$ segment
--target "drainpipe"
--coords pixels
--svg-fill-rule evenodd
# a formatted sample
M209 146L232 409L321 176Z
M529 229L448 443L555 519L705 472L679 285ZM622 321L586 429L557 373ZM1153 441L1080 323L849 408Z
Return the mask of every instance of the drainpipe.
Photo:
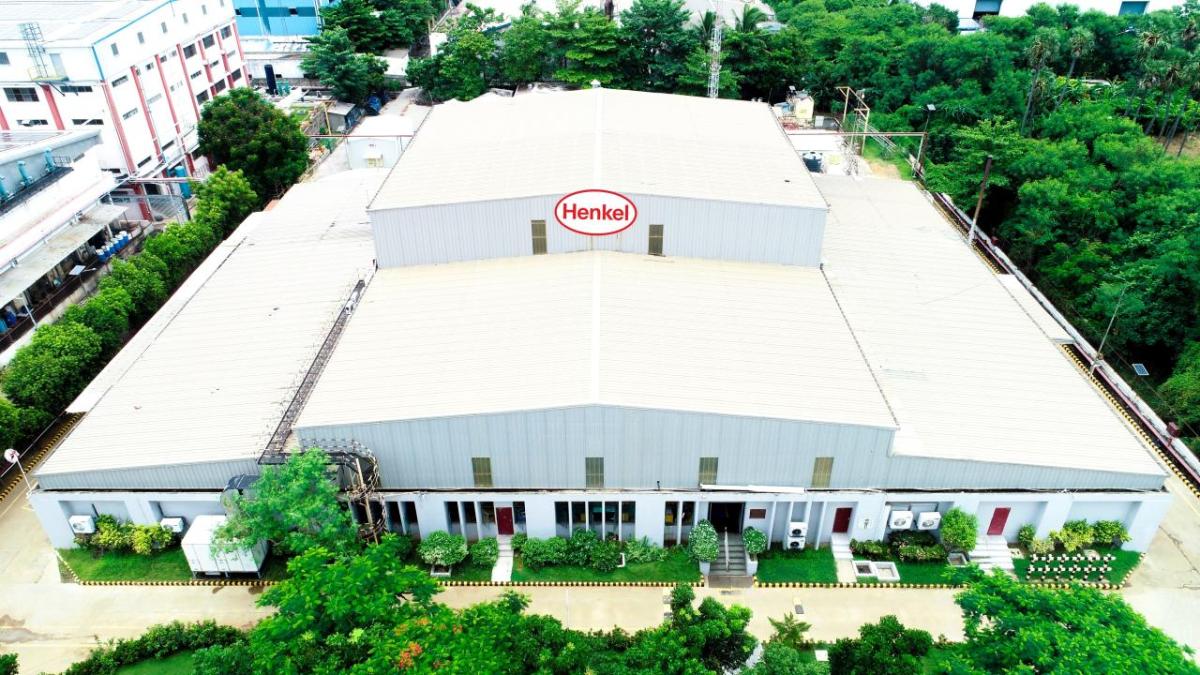
M30 177L27 170L25 161L21 159L18 163L18 170L22 180L22 187L28 187L33 182Z
M55 169L55 167L52 156L51 151L48 149L43 152L43 156L46 166L47 172L53 172Z

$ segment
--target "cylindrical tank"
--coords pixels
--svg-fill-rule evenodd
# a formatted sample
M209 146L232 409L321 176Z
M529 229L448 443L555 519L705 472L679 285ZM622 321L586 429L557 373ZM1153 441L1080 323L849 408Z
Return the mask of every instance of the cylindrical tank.
M822 173L822 158L820 154L811 151L804 154L802 158L807 169L811 172L818 173Z

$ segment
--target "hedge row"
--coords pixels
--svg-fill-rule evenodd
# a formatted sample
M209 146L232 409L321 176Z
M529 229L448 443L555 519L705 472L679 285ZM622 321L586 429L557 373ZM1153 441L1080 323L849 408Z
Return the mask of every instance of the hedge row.
M192 624L177 622L153 626L139 638L111 641L93 650L87 658L72 665L64 671L64 675L110 675L123 667L151 659L162 659L178 653L214 646L225 646L241 642L245 639L244 633L237 628L220 625L211 620Z

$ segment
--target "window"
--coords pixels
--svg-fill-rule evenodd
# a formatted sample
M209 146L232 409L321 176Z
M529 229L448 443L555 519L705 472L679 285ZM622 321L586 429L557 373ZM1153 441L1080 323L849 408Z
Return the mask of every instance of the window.
M153 61L146 63L145 70L150 71L154 70L154 63Z
M556 527L569 532L570 525L569 518L569 506L567 502L555 502L555 517Z
M128 76L122 76L112 81L112 85L114 88L122 85L128 82Z
M61 93L73 93L77 94L82 93L89 93L93 92L92 86L84 85L62 85L58 87Z
M650 255L659 256L663 256L663 230L664 226L661 224L651 224L649 227L649 244L648 251Z
M27 127L44 126L48 125L48 121L44 119L17 119L17 125Z
M119 55L119 49L117 44L113 42L110 46L112 54L115 56Z
M767 516L767 509L763 508L753 508L749 510L748 519L765 519Z
M202 104L208 101L209 97L208 92L202 92L196 96L198 102Z
M76 126L99 126L103 125L103 120L98 118L87 119L83 118L72 119L72 124Z
M699 461L699 483L707 485L715 484L717 482L718 464L718 458L714 457L701 457Z
M213 59L209 64L210 67L215 69L219 67L220 63L220 59Z
M194 44L189 44L183 48L183 54L185 58L193 58L196 54L196 48Z
M585 460L585 483L587 488L604 488L604 457L587 457Z
M207 15L207 6L202 4L201 6L203 15Z
M31 87L6 87L4 90L7 100L15 102L35 102L39 100L36 89Z
M534 255L547 254L546 224L546 220L532 220L532 251Z
M139 44L144 44L145 42L145 38L143 33L139 31L136 34L138 41Z
M230 27L226 26L221 29L220 34L223 39L227 39L231 37L232 31Z
M166 63L168 59L168 55L164 54L159 56L159 63Z
M165 34L168 32L168 28L166 23L161 21L160 26L161 32Z
M520 502L513 502L514 516L515 525L524 525L526 522L526 507L524 501Z
M474 486L478 488L489 488L493 487L491 462L489 457L472 457L471 461L474 480Z
M1118 15L1141 15L1145 13L1148 3L1145 1L1126 1L1120 3Z
M122 119L127 120L131 118L137 114L138 110L134 108L122 114Z
M188 76L192 79L195 79L201 76L202 71L198 70L192 73Z
M977 0L973 11L972 18L978 21L983 16L994 15L998 15L1000 11L1002 0Z
M226 84L224 80L218 80L213 86L213 91L214 95L218 94L226 88Z
M143 159L136 164L139 168L144 166L149 163L152 159L152 156L148 156Z
M10 61L8 56L6 52L0 52L0 65L9 65Z
M181 16L184 24L188 24L189 22L188 16L186 13L182 13L182 15Z
M161 149L165 152L167 150L173 146L174 146L175 142L174 139L163 144Z
M204 48L212 48L215 44L215 40L212 35L207 35L202 39L202 43Z
M147 99L147 105L152 104L162 99L162 94L157 94Z
M235 82L240 80L242 76L242 71L239 69L233 71L230 75L230 79Z
M636 522L636 502L627 501L622 503L620 512L621 523L632 523Z
M829 488L834 459L833 457L817 457L814 462L811 488Z

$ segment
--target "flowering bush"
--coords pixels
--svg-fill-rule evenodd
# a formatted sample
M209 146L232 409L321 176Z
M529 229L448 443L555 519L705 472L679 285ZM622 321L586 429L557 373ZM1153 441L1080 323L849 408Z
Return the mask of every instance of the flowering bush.
M422 540L418 549L419 555L426 564L450 567L462 561L467 555L467 545L464 537L460 535L452 535L444 531L435 531Z
M1094 522L1093 529L1093 542L1094 544L1118 547L1123 543L1129 541L1130 537L1125 527L1120 521L1112 520L1102 520Z
M855 556L865 558L871 560L886 560L890 555L890 550L887 544L881 541L867 540L851 540L850 545L850 549Z
M758 530L752 527L747 527L743 533L743 540L746 552L751 558L755 558L768 548L768 542L765 534Z
M497 539L488 537L480 540L470 547L470 553L471 563L476 566L490 568L494 566L499 557L499 547Z
M528 538L522 547L521 555L525 566L535 571L546 566L562 564L566 558L567 550L567 540L557 537L545 539Z
M717 558L719 553L719 548L717 532L708 520L701 520L691 531L688 547L689 555L695 560L703 562L711 562Z

